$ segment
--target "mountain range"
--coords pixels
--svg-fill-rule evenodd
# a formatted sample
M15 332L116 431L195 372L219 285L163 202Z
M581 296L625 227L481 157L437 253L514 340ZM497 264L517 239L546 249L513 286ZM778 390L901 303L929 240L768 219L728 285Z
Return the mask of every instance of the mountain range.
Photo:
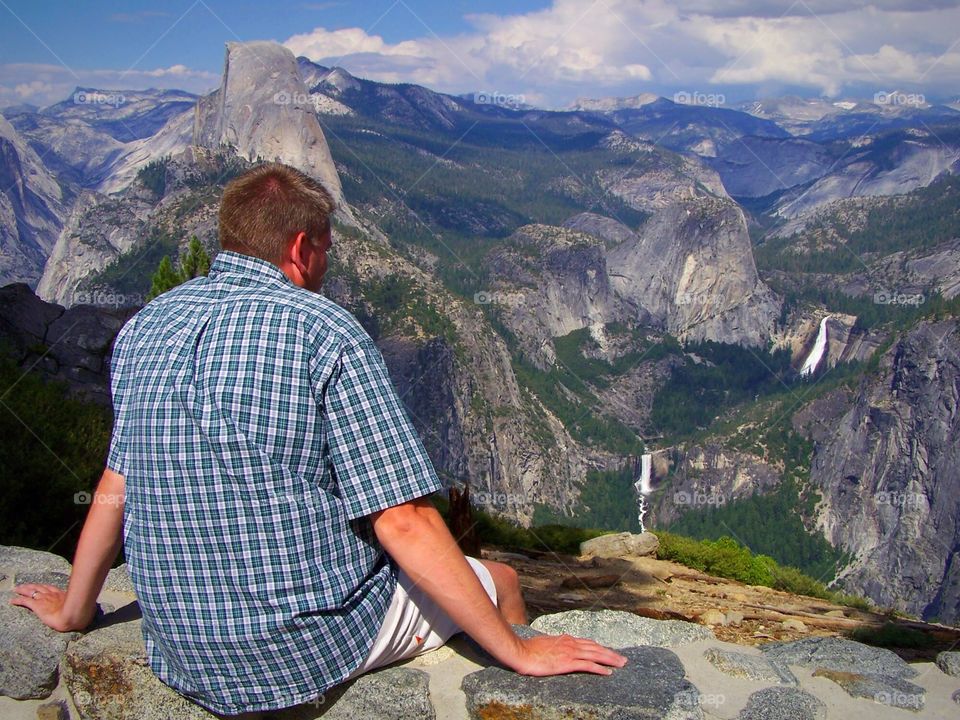
M582 99L565 111L538 110L494 95L452 96L414 85L371 82L264 43L228 43L221 87L203 98L178 91L77 89L71 98L47 108L6 108L0 121L0 281L27 286L6 296L4 313L26 312L28 292L63 308L105 299L109 309L143 303L160 258L178 255L193 236L217 251L216 207L225 182L260 160L284 161L322 180L339 201L331 266L323 292L355 314L381 347L401 396L439 472L452 483L469 482L487 509L526 525L545 519L599 522L595 491L627 499L624 517L632 515L632 471L643 451L654 454L653 521L665 525L713 508L690 500L711 495L731 507L779 492L796 492L798 530L833 558L837 583L922 616L956 622L960 502L953 486L960 463L947 440L959 427L955 299L960 292L959 228L960 110L901 100L902 92L854 103L779 97L728 109L692 96ZM21 366L35 366L44 352L27 341L17 344ZM811 377L799 372L819 337L825 352ZM766 518L766 536L776 554L775 518Z

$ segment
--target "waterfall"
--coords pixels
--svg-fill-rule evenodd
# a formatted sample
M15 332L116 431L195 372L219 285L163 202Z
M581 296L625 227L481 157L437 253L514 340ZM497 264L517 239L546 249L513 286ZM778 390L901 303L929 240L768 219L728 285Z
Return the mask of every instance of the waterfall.
M813 348L803 364L800 371L800 375L808 375L814 372L821 360L827 347L827 322L831 316L827 315L821 321L818 334Z
M641 457L641 471L640 478L634 485L637 492L640 533L645 532L644 517L647 511L647 496L651 491L650 483L652 459L652 454L648 453L644 453Z

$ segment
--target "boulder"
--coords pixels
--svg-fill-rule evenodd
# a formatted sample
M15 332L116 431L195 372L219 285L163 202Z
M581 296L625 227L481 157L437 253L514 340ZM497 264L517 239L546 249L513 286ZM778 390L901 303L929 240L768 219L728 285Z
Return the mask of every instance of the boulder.
M190 701L159 680L147 664L141 629L141 619L129 622L117 623L91 631L82 638L70 644L64 658L63 669L64 681L82 720L213 720L216 716Z
M78 633L59 633L47 627L27 608L11 605L5 599L0 605L0 694L17 699L41 699L49 696L58 683L58 667L69 640L77 637Z
M797 677L784 665L761 656L726 650L718 648L709 648L704 653L704 657L715 667L720 671L730 676L758 681L794 686L798 685Z
M610 676L583 673L546 677L527 677L494 665L466 676L460 685L466 696L468 715L476 720L498 718L527 718L543 720L577 717L601 719L628 718L668 718L672 720L701 720L704 716L699 704L699 691L685 676L684 666L674 652L664 648L644 646L623 648L619 651L629 659L623 668L615 668Z
M580 546L581 555L587 557L615 558L622 557L643 557L655 554L659 546L659 539L653 533L645 532L638 534L624 532L620 533L603 535L583 542Z
M706 639L715 639L713 632L708 628L698 624L675 620L657 620L638 616L628 612L607 610L593 611L573 610L538 617L531 625L533 629L548 634L566 634L591 639L607 647L618 648L642 645L661 647L674 647Z
M914 677L918 672L902 659L890 650L868 646L855 641L834 637L813 637L791 642L774 642L761 645L760 649L768 658L782 663L847 672L877 674L905 678Z
M807 692L796 688L771 687L762 689L751 694L745 707L738 717L738 720L825 720L827 716L827 707L821 700Z
M0 606L0 694L17 699L40 699L48 697L57 685L59 662L69 640L78 635L74 633L62 634L47 628L28 608L10 605L6 596ZM13 579L14 585L30 582L44 582L64 587L71 567L67 560L55 554L18 547L0 546L0 575Z
M960 677L960 651L945 651L939 653L936 658L936 664L946 674L956 677Z
M813 673L813 677L824 677L838 684L852 697L865 698L877 703L918 712L923 709L925 702L925 689L900 677L888 675L848 672L819 668Z

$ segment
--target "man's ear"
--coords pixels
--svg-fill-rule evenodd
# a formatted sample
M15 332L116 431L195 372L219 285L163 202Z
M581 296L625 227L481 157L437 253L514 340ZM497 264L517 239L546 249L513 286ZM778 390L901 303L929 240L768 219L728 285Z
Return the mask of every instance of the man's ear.
M302 277L307 270L306 252L307 250L306 245L309 241L306 233L301 230L294 238L290 247L290 262L294 266Z

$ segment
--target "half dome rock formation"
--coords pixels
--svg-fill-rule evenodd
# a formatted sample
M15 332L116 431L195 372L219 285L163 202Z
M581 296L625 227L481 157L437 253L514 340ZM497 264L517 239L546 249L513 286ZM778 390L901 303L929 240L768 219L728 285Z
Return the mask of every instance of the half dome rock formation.
M194 122L194 144L215 149L224 143L233 146L240 155L253 162L258 157L282 162L297 168L320 181L337 200L341 217L352 219L328 145L315 113L308 91L299 73L296 59L291 51L275 42L226 43L226 56L221 88L197 101Z

